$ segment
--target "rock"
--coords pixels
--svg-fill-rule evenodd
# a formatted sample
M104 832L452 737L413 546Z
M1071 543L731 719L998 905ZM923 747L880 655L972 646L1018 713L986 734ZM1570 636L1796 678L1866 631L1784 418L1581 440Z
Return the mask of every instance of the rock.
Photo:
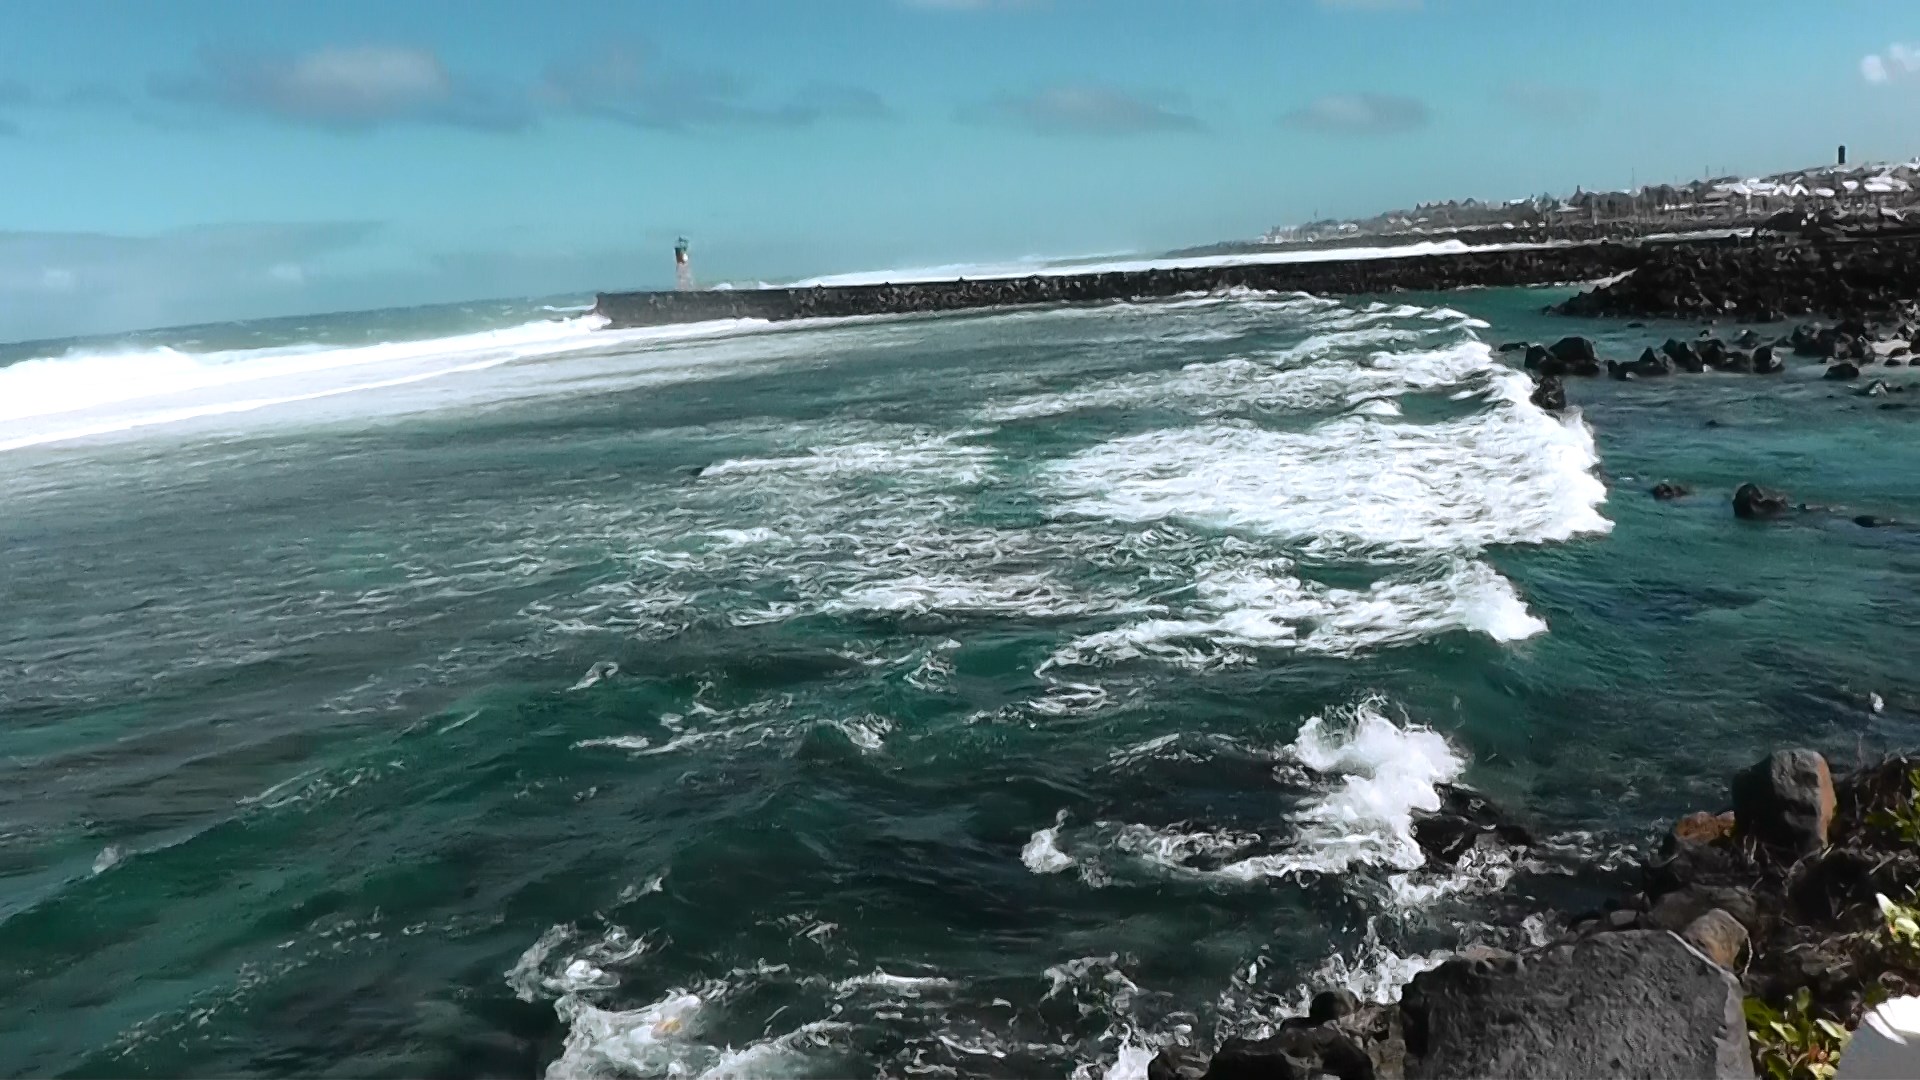
M1451 865L1469 850L1485 840L1494 840L1514 846L1527 846L1533 843L1532 835L1523 827L1512 821L1485 797L1465 787L1443 784L1435 786L1443 800L1437 811L1414 811L1412 830L1415 840L1428 856L1438 862Z
M1284 1026L1278 1034L1263 1040L1230 1039L1219 1048L1203 1076L1207 1080L1311 1080L1327 1074L1343 1080L1374 1080L1376 1072L1372 1058L1352 1035L1331 1023L1318 1026Z
M1607 913L1600 921L1605 930L1611 932L1619 932L1636 928L1639 923L1639 913L1630 909L1617 909Z
M1692 489L1676 482L1663 481L1654 485L1650 492L1656 500L1667 501L1683 497L1692 493Z
M1784 371L1784 363L1776 357L1774 345L1763 345L1753 351L1752 360L1752 371L1757 374L1775 374Z
M1525 368L1535 371L1543 371L1553 364L1555 359L1545 347L1537 344L1527 346L1523 362Z
M1731 842L1734 824L1731 812L1720 815L1694 814L1682 819L1669 831L1644 867L1644 882L1649 895L1659 896L1700 883L1738 878L1746 864ZM1683 924L1664 928L1681 929Z
M1540 378L1530 396L1530 402L1537 407L1550 412L1556 412L1566 409L1567 403L1564 384L1560 376L1547 375Z
M1717 814L1701 811L1682 817L1670 831L1670 835L1676 842L1691 844L1713 844L1722 842L1732 837L1735 825L1734 815L1730 812Z
M1724 910L1715 908L1693 920L1681 934L1684 939L1719 966L1730 971L1736 971L1749 946L1749 935L1745 927Z
M1740 990L1733 977L1670 932L1636 930L1602 934L1501 963L1452 960L1416 977L1401 997L1409 1078L1522 1077L1753 1077Z
M1858 377L1860 373L1859 367L1852 362L1843 360L1831 364L1822 377L1831 380L1850 380Z
M1342 988L1320 992L1313 997L1309 1009L1308 1019L1310 1023L1319 1024L1339 1019L1356 1012L1360 1006L1360 1002L1356 994L1350 990Z
M1830 771L1824 758L1813 750L1778 751L1735 776L1732 791L1737 833L1800 855L1824 849L1837 803Z
M1751 483L1744 483L1733 494L1733 508L1736 517L1748 520L1766 519L1780 516L1790 508L1789 498L1783 493L1764 488Z
M1884 380L1876 379L1855 392L1861 396L1884 396L1890 392L1889 386Z
M1316 1064L1290 1056L1280 1036L1264 1040L1229 1039L1220 1046L1209 1063L1203 1080L1308 1080L1315 1075Z
M1665 371L1674 368L1691 373L1700 373L1707 364L1705 357L1691 344L1673 338L1663 344L1659 353L1648 347L1642 354L1638 363ZM1663 364L1659 358L1664 355L1671 363Z
M1717 339L1709 339L1701 342L1694 350L1701 365L1718 370L1727 370L1729 363L1730 353L1724 342ZM1675 357L1676 363L1681 363L1681 357ZM1690 368L1689 370L1699 370L1699 368Z
M1905 361L1899 357L1889 356L1883 362L1883 366L1890 367L1898 367L1905 366Z
M1571 366L1597 366L1598 362L1597 352L1592 342L1584 337L1570 336L1561 339L1549 347L1549 351L1554 357Z
M1759 345L1762 340L1760 335L1750 328L1741 332L1735 339L1734 344L1742 348L1752 349Z
M1862 527L1869 528L1881 527L1890 524L1889 520L1871 515L1858 515L1852 519L1854 523Z
M1661 896L1644 915L1643 923L1647 928L1681 932L1701 916L1712 910L1722 910L1750 930L1760 927L1760 913L1758 903L1751 891L1736 885L1715 885L1694 883Z
M1508 342L1500 345L1497 351L1503 354L1518 351L1528 350L1529 344L1525 342Z

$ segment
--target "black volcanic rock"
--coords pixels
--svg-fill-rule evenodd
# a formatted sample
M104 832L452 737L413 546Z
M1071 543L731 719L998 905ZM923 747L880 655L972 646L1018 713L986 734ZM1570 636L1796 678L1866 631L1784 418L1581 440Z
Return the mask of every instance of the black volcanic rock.
M1629 930L1602 934L1532 954L1500 960L1452 960L1416 977L1401 997L1409 1080L1496 1077L1753 1077L1739 982L1669 931Z
M1744 483L1733 494L1733 507L1736 517L1748 520L1756 520L1776 517L1786 512L1790 506L1789 498L1783 493L1764 488L1751 483Z
M1566 409L1567 405L1564 383L1559 376L1548 375L1541 378L1530 395L1530 400L1535 406L1547 411L1556 412Z

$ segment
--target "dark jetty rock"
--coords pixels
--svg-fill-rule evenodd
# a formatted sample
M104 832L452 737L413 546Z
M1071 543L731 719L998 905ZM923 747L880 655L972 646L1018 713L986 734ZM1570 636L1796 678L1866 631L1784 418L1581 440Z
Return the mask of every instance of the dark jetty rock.
M1401 997L1408 1078L1551 1077L1753 1077L1740 986L1733 976L1669 931L1633 930L1591 937L1522 957L1450 961L1415 978Z
M1791 315L1843 312L1877 316L1896 313L1920 291L1920 230L1900 226L1837 238L1823 236L1811 242L1795 239L1765 238L1721 244L1645 244L1640 265L1624 278L1570 298L1555 310L1567 315L1734 319L1768 323Z
M594 309L613 329L739 318L780 321L802 318L924 313L1022 305L1085 303L1148 299L1232 288L1341 295L1546 284L1608 277L1640 266L1650 245L1603 242L1570 246L1493 250L1387 258L1156 269L1120 272L1034 275L1020 278L815 287L600 293ZM1675 242L1685 244L1724 243L1716 240Z
M1829 380L1850 380L1858 378L1860 374L1860 368L1851 361L1841 360L1830 365L1822 377Z
M1735 490L1732 501L1736 517L1747 520L1758 520L1777 517L1787 512L1791 505L1788 496L1783 493L1764 488L1752 483L1745 483Z

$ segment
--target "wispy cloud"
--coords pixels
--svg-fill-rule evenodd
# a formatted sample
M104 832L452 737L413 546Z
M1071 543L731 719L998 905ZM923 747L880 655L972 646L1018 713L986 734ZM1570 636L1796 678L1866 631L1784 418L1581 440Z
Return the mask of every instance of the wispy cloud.
M1859 66L1862 77L1870 84L1886 84L1897 78L1910 75L1920 70L1920 48L1895 43L1887 47L1883 53L1870 54L1862 58Z
M1203 122L1167 97L1149 97L1109 86L1083 84L1049 87L1024 95L1005 95L961 112L961 120L1004 123L1046 134L1070 134L1115 136L1160 132L1189 132L1203 130Z
M1496 100L1519 114L1544 123L1567 125L1582 123L1591 116L1598 102L1598 96L1586 88L1551 83L1520 80L1504 83L1495 93Z
M1364 92L1360 93L1324 96L1282 115L1281 121L1284 125L1302 130L1338 135L1382 135L1412 131L1426 126L1432 119L1428 107L1419 100L1399 95Z
M286 291L303 285L313 264L362 244L380 228L371 222L322 222L318 223L251 223L212 225L142 236L64 232L0 231L0 339L226 318L285 306Z
M550 67L536 95L548 106L645 129L674 131L731 126L803 126L827 119L881 119L891 114L881 95L864 88L828 83L813 84L786 98L769 102L752 98L738 79L722 71L670 69L658 63L652 50L638 43L610 44L590 56Z
M511 95L488 91L475 82L456 78L432 50L388 44L327 46L297 55L205 52L198 70L192 74L155 76L148 85L153 96L176 103L211 105L334 130L354 130L399 123L436 123L494 131L521 130L533 122L531 111Z

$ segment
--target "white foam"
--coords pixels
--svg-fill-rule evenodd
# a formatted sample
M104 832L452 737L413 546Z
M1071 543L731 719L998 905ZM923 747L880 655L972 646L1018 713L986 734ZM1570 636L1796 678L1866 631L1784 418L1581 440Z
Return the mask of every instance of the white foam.
M16 362L0 368L0 451L173 424L410 385L447 376L479 372L521 361L726 336L768 326L764 321L736 320L632 330L607 330L605 318L587 315L461 335L340 347L305 345L195 353L165 347L143 350L77 352Z
M1060 831L1065 818L1064 811L1053 826L1035 831L1022 849L1021 861L1032 872L1038 874L1052 874L1061 872L1072 867L1076 861L1059 848Z
M1210 528L1242 529L1288 540L1315 554L1355 556L1381 552L1472 552L1493 544L1540 543L1611 529L1596 508L1606 499L1605 485L1589 471L1598 463L1591 433L1577 417L1559 420L1518 399L1524 388L1497 379L1484 391L1496 406L1466 418L1434 424L1397 423L1369 416L1346 416L1301 433L1269 431L1249 424L1214 423L1152 432L1107 442L1056 464L1052 471L1062 514L1131 522L1188 521Z
M1376 920L1370 919L1361 946L1350 954L1334 952L1301 982L1301 988L1288 1011L1290 1015L1304 1015L1308 1013L1312 996L1324 990L1343 989L1350 991L1361 1001L1385 1005L1397 1001L1402 990L1418 975L1442 964L1450 955L1443 951L1421 954L1402 954L1382 943Z
M1423 640L1454 629L1479 632L1503 643L1543 633L1547 625L1530 613L1509 582L1483 562L1450 558L1444 572L1433 578L1400 576L1383 579L1362 592L1302 581L1286 559L1219 565L1201 571L1194 590L1195 611L1190 617L1154 619L1077 639L1056 652L1041 669L1150 657L1199 669L1244 661L1248 649L1280 649L1343 657Z
M551 1080L617 1075L662 1076L695 1075L718 1063L721 1055L716 1049L693 1040L707 1005L698 994L675 990L648 1006L628 1011L604 1010L574 998L563 999L559 1008L569 1028L560 1056L549 1065L545 1075Z
M1338 784L1296 816L1297 828L1290 851L1252 858L1221 868L1220 875L1245 879L1286 876L1303 872L1340 874L1359 864L1413 871L1426 860L1411 830L1415 810L1437 810L1442 802L1436 785L1456 780L1466 764L1440 734L1424 727L1397 725L1385 716L1381 699L1371 699L1352 708L1312 717L1305 723L1289 750L1296 761Z
M568 691L580 691L591 687L618 674L619 670L618 663L611 661L599 661L592 665L588 671L574 684L570 687Z

